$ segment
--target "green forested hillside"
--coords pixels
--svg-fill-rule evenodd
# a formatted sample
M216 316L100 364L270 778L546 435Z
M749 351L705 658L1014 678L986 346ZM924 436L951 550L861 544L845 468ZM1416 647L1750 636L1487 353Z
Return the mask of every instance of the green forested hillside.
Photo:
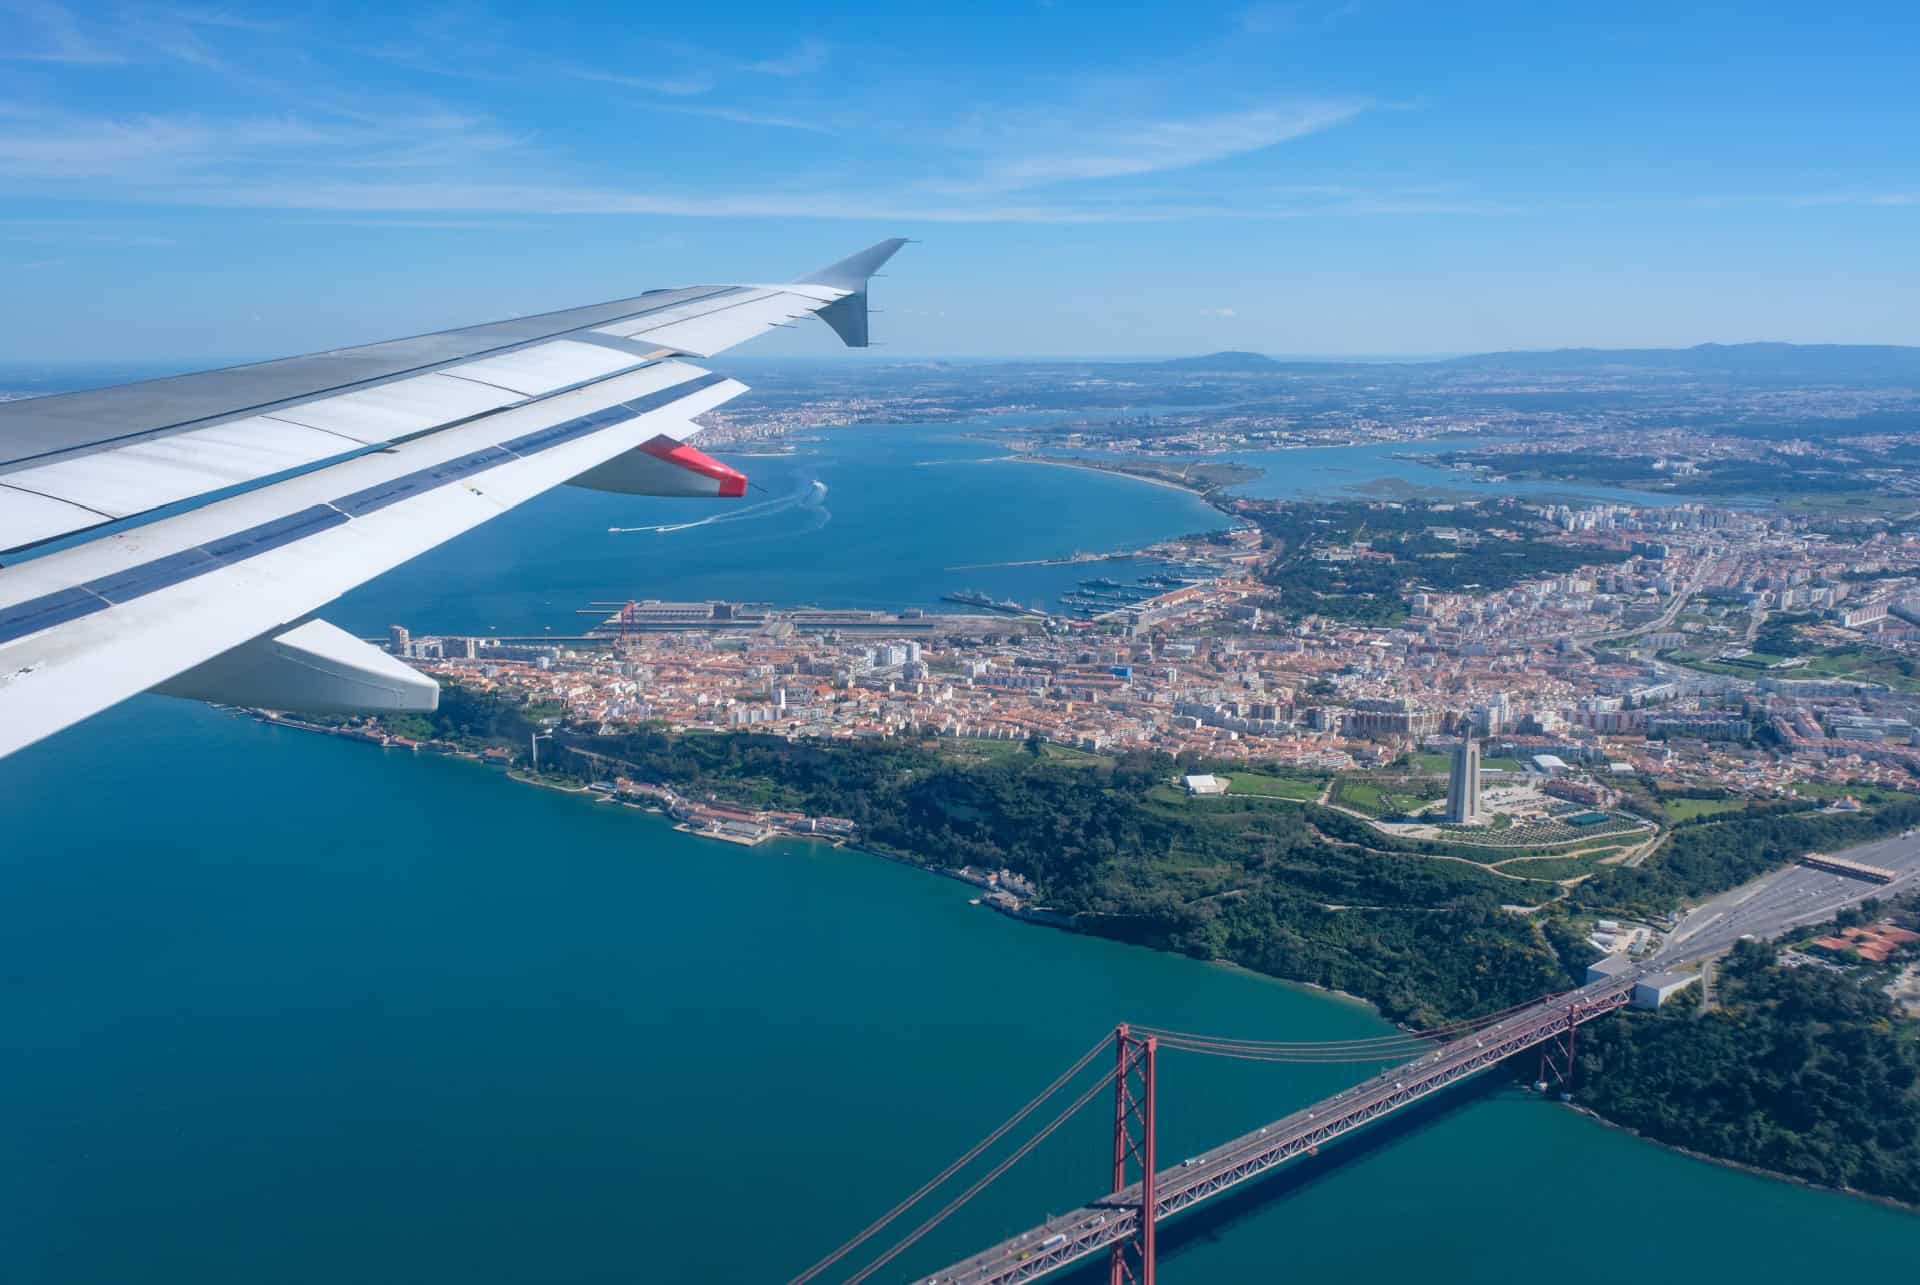
M1009 868L1035 881L1047 906L1077 914L1088 931L1239 963L1279 976L1343 989L1373 1000L1392 1016L1418 1020L1448 1018L1505 1007L1568 981L1559 958L1530 919L1498 909L1503 902L1550 896L1551 883L1503 879L1475 865L1392 846L1340 814L1296 803L1240 796L1191 800L1166 787L1177 765L1157 753L1070 764L1033 751L976 760L955 757L934 744L893 740L825 745L758 736L678 736L639 732L613 737L569 737L570 743L629 763L636 775L689 792L850 818L861 824L863 844L924 865Z
M1920 1054L1913 1029L1881 990L1885 977L1779 965L1774 946L1743 942L1720 970L1719 1008L1700 1016L1690 994L1655 1013L1627 1012L1596 1022L1583 1037L1579 1095L1596 1112L1656 1139L1812 1181L1920 1203Z
M1572 900L1576 906L1598 912L1619 911L1636 914L1671 912L1683 903L1730 889L1814 850L1839 849L1920 825L1920 802L1897 802L1865 813L1823 813L1792 807L1757 808L1707 817L1676 827L1653 858L1639 867L1612 867L1576 888Z

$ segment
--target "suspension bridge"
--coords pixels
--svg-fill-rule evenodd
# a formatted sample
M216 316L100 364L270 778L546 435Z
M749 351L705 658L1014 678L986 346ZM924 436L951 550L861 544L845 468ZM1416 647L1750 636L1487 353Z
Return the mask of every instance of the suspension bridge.
M1336 1042L1282 1042L1225 1038L1124 1024L1080 1057L1030 1102L885 1214L789 1282L804 1285L861 1262L839 1280L854 1285L881 1273L1087 1106L1110 1093L1113 1122L1110 1189L1093 1200L917 1280L929 1285L1017 1285L1104 1254L1111 1285L1153 1285L1158 1224L1353 1132L1529 1049L1541 1049L1538 1088L1571 1087L1576 1032L1583 1023L1628 1005L1644 969L1473 1020L1424 1031ZM1276 1063L1394 1063L1362 1083L1163 1169L1156 1151L1155 1077L1162 1051ZM998 1145L1017 1135L1022 1140L978 1177L915 1222L910 1217ZM1061 1099L1066 1103L1026 1134L1016 1132ZM1080 1088L1075 1084L1103 1062L1108 1069Z

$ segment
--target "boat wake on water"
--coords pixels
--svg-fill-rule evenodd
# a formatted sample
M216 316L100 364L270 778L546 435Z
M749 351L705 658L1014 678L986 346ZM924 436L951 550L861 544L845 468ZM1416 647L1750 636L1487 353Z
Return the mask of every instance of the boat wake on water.
M809 530L821 528L832 518L824 503L828 488L822 481L814 480L806 483L792 494L689 522L627 527L609 527L608 532L612 534L645 533L667 534L708 526L761 520L789 510L807 510L814 518Z

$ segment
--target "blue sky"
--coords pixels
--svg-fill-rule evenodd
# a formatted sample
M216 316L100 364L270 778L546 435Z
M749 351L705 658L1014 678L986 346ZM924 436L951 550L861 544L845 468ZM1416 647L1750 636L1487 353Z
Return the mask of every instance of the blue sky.
M1920 6L1903 5L1282 3L871 5L324 5L254 8L0 0L0 360L216 361L312 350L699 281L783 279L889 234L919 237L875 291L890 355L1169 354L1233 347L1280 353L1420 354L1506 348L1757 340L1920 343ZM758 340L754 356L831 352L824 327Z

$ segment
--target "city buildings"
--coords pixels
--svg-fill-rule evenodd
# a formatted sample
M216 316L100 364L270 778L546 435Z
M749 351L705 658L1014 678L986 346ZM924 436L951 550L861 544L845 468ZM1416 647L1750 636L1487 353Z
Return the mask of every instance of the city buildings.
M1552 504L1527 511L1571 550L1592 550L1593 564L1495 587L1412 592L1403 615L1378 625L1278 610L1267 574L1276 552L1254 540L1174 542L1159 554L1213 570L1209 580L1158 593L1100 621L789 608L760 603L638 603L612 612L601 636L574 645L390 633L386 644L440 677L564 710L576 724L728 730L828 739L886 735L1049 743L1108 754L1151 749L1204 762L1261 761L1315 772L1381 765L1425 746L1449 754L1450 821L1482 821L1480 754L1499 755L1570 802L1607 799L1620 775L1776 797L1819 782L1916 783L1920 757L1920 647L1920 536L1876 539L1867 562L1860 549L1807 523L1747 510ZM1852 627L1830 609L1860 599L1876 607ZM1473 505L1461 502L1436 523L1460 535ZM1790 628L1797 655L1766 653ZM1405 521L1401 502L1379 501L1381 512Z

